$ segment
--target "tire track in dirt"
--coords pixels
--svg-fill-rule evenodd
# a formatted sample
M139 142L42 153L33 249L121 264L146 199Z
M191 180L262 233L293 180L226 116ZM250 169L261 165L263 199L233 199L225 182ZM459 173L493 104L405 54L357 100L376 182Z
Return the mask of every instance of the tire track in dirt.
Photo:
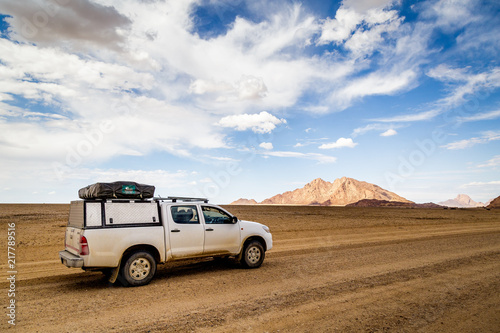
M356 293L363 289L369 289L407 282L412 280L429 278L449 271L480 263L491 262L500 262L500 250L477 255L472 257L450 260L425 266L401 270L339 283L330 283L320 287L311 288L285 294L262 298L251 301L245 301L220 308L216 311L210 310L194 314L188 314L176 320L162 326L157 323L155 328L144 327L140 330L152 332L185 332L210 327L210 331L236 319L240 321L252 317L259 316L263 313L271 311L275 312L285 309L290 309L315 302L322 302L332 297L342 297L343 294ZM398 326L404 327L404 321L399 321ZM497 272L496 277L500 276L500 271Z

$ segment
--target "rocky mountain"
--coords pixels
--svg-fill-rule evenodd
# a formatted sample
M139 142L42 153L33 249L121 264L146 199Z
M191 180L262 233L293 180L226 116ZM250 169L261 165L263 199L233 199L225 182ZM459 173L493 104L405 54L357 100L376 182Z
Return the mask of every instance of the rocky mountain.
M259 203L253 199L249 199L241 198L231 203L231 205L254 205Z
M332 183L318 178L307 184L303 187L295 190L276 195L261 202L261 204L285 204L308 205L341 206L357 202L363 199L372 199L392 201L405 202L409 203L412 202L394 193L373 184L346 177L337 179Z
M487 207L487 208L491 209L492 208L500 208L500 196L496 198L492 200L491 200Z
M444 206L451 207L466 208L481 207L485 206L484 203L478 202L476 202L469 197L468 195L464 194L459 194L456 198L447 200L443 202L439 202L438 204Z

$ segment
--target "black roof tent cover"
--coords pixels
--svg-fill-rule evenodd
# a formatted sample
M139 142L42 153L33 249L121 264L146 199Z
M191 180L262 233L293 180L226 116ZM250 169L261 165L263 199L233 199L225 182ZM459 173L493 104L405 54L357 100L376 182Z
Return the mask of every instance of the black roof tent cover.
M115 181L117 182L105 183L97 183L81 188L78 192L80 199L143 199L152 198L154 195L155 187L151 185L141 184L129 181Z

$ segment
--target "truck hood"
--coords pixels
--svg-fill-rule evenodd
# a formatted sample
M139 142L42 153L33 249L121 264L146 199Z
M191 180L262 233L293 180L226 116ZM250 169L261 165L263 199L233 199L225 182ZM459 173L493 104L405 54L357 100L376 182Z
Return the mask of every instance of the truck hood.
M240 220L239 222L241 226L255 227L264 226L266 226L262 224L257 222L244 220Z

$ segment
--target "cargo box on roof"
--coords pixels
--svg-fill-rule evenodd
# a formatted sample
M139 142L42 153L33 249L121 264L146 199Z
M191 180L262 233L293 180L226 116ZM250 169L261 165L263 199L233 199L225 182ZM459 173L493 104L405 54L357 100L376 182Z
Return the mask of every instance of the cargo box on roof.
M118 182L106 183L96 183L83 188L78 191L79 197L82 199L143 199L152 198L154 195L155 187L151 185L141 184L135 182L125 181L116 181Z

